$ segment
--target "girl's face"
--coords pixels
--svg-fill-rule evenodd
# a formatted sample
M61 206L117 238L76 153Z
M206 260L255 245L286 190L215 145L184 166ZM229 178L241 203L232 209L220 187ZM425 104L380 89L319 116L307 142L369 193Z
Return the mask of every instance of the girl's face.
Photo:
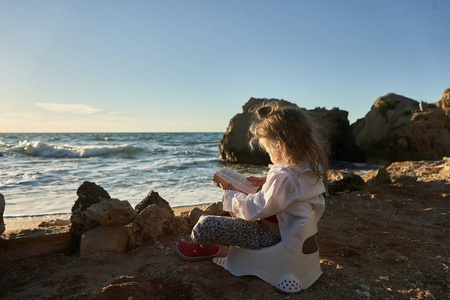
M286 162L284 161L282 153L278 150L268 146L269 145L266 139L265 138L261 138L259 142L260 142L260 144L270 156L270 159L273 164L285 164Z

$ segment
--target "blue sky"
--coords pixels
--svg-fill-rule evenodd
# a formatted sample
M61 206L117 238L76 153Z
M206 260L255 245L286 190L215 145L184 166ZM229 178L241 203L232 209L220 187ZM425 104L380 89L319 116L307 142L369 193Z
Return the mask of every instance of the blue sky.
M101 1L12 1L0 0L0 132L201 131L225 131L230 120L251 97L275 98L288 100L308 109L338 107L349 112L350 123L364 116L377 98L391 92L418 100L436 102L450 83L450 1L404 0L349 0L247 1L243 0L175 1Z

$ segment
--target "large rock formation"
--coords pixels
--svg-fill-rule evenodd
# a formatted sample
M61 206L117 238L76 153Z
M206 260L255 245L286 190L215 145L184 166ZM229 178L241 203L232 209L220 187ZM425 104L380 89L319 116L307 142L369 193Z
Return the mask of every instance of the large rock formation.
M279 106L292 106L297 107L297 105L283 100L260 98L251 98L243 107L243 112L235 115L230 121L229 125L219 145L220 158L229 162L256 164L266 164L270 163L270 159L267 153L258 147L256 145L252 152L249 143L251 136L249 131L254 115L254 111L265 103L272 103L276 102Z
M251 137L249 131L254 115L254 111L265 103L276 103L280 106L289 106L299 108L296 104L284 100L257 98L251 98L243 107L243 112L236 115L231 119L228 127L220 143L219 149L220 151L220 158L229 162L256 164L266 164L270 163L270 158L266 153L256 146L252 152L249 143ZM320 125L320 131L328 140L330 144L332 155L334 159L348 159L354 157L352 143L348 138L349 130L348 112L333 108L331 111L324 108L317 108L313 110L304 110L312 117L316 124Z
M351 126L356 145L363 154L366 161L373 163L388 163L393 161L442 159L442 157L450 155L450 126L449 92L447 88L442 99L436 104L426 104L395 94L388 94L376 100L368 114Z
M306 110L315 122L316 126L319 126L319 132L329 141L331 160L340 160L351 161L360 160L360 157L357 153L352 136L351 138L350 125L348 119L348 112L335 107L330 110L323 108L316 108L313 110Z

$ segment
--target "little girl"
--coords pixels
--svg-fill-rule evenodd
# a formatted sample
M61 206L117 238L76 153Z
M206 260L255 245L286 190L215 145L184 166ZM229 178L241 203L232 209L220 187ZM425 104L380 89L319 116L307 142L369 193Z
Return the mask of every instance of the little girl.
M190 260L211 258L219 254L219 245L235 246L255 249L271 246L281 242L292 252L296 250L303 235L311 211L315 210L316 223L323 214L325 205L323 195L325 188L323 181L328 163L327 149L325 144L316 132L312 122L304 112L298 109L290 107L281 108L274 105L270 105L259 108L256 112L257 119L251 126L250 131L253 136L250 142L252 148L256 141L269 155L272 163L266 178L252 177L247 177L254 185L263 187L256 193L246 194L234 190L233 185L224 186L223 209L230 212L233 217L213 216L202 216L193 229L191 236L193 242L182 241L177 244L177 252L183 259Z

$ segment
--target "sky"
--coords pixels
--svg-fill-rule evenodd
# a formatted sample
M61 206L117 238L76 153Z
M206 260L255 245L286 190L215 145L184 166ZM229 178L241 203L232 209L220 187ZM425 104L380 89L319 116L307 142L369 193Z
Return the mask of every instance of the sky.
M284 99L307 109L336 107L348 111L350 124L364 117L378 97L391 93L431 103L440 99L444 90L450 86L450 1L444 0L302 0L292 1L238 0L120 1L0 0L0 132L224 132L233 116L242 112L242 107L251 97Z

